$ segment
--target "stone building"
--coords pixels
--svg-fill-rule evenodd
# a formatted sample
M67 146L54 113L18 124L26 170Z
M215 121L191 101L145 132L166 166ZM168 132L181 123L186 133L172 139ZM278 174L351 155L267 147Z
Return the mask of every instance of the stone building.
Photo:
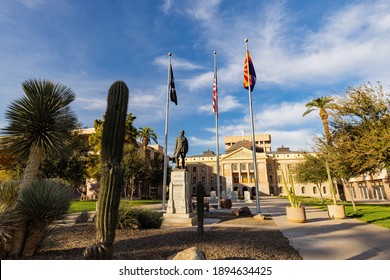
M248 137L236 136L226 136L224 140L226 152L219 155L220 173L220 193L230 193L236 191L241 198L246 190L255 195L255 190L253 162L252 144ZM293 170L294 166L304 159L304 151L292 151L287 147L283 147L277 148L275 152L271 148L271 135L267 134L255 135L256 154L259 194L262 195L285 195L282 179L282 169L286 175L288 170ZM390 198L389 176L389 171L383 170L381 173L371 177L365 176L351 179L347 188L341 184L337 185L338 198L351 200L350 190L356 200L382 199L386 200ZM201 181L205 187L206 195L210 195L210 192L217 191L217 178L216 155L213 151L207 151L200 155L187 156L186 165L191 177L191 182L192 192L195 193L197 181ZM295 190L297 195L313 197L320 197L320 192L326 198L331 198L329 186L326 182L320 186L313 184L301 184L294 181Z

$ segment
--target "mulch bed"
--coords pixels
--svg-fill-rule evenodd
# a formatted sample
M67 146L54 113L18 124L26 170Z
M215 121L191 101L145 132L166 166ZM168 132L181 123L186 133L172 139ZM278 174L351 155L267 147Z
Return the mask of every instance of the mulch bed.
M283 236L274 223L268 216L263 222L250 217L236 217L229 213L207 213L204 218L214 218L222 220L209 231L205 231L204 235L200 235L195 231L185 231L169 228L138 230L117 230L114 246L114 259L123 260L164 260L174 254L191 247L195 246L204 251L207 259L220 260L226 259L251 260L297 260L302 259L297 250L290 246L289 240ZM83 250L95 243L95 228L94 224L89 223L57 228L52 231L51 236L40 250L32 259L55 260L74 260L83 259Z

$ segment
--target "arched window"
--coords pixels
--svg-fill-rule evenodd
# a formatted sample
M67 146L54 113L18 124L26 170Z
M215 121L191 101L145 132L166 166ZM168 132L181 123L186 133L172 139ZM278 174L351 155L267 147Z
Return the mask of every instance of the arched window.
M326 187L324 185L323 190L323 194L326 194Z
M313 194L316 194L317 193L317 189L314 185L313 190Z
M305 194L306 190L305 191L305 187L302 187L301 189L301 193L304 194Z

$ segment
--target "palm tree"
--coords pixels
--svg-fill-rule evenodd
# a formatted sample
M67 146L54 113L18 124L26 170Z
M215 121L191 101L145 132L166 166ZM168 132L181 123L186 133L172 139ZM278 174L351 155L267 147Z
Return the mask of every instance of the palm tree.
M315 110L319 108L319 114L323 124L326 141L327 146L329 147L332 145L328 122L328 116L327 110L335 108L334 98L327 96L316 98L309 102L305 105L307 109L303 114L303 117ZM335 206L337 204L333 182L330 172L329 165L329 158L327 157L325 161L325 166L328 178L328 181L331 192Z
M75 98L75 93L69 88L63 85L44 80L31 79L22 83L22 87L25 95L11 103L5 113L6 118L10 123L3 129L3 133L7 136L4 140L4 145L5 149L18 158L27 158L27 164L22 177L22 185L36 179L41 162L45 154L51 150L58 151L67 143L71 136L71 131L77 127L77 119L69 105Z
M327 143L329 146L331 143L331 137L329 129L328 120L328 115L327 110L335 107L333 100L335 99L329 96L325 96L323 97L316 98L309 102L305 105L307 109L308 110L303 113L303 116L305 116L313 111L319 109L319 114L323 124L324 130L325 135Z
M144 153L145 158L147 158L147 148L148 144L150 144L152 139L157 145L157 135L154 131L153 129L148 126L144 127L145 128L140 127L138 131L138 137L140 138L142 145Z

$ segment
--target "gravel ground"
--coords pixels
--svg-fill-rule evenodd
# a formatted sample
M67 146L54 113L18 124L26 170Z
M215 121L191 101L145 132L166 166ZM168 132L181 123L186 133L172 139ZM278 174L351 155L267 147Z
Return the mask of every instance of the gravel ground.
M290 246L289 240L283 236L269 217L261 222L251 217L236 217L229 213L213 213L205 214L205 218L214 218L222 220L203 235L199 235L196 231L182 231L170 228L139 230L117 230L114 246L114 259L127 260L131 259L138 260L164 260L173 254L188 248L195 246L204 251L207 259L220 260L224 259L255 260L293 260L302 259L297 250ZM72 260L83 259L82 254L84 249L94 244L95 230L94 224L89 223L56 228L52 232L51 238L47 240L42 248L33 258L47 260Z

